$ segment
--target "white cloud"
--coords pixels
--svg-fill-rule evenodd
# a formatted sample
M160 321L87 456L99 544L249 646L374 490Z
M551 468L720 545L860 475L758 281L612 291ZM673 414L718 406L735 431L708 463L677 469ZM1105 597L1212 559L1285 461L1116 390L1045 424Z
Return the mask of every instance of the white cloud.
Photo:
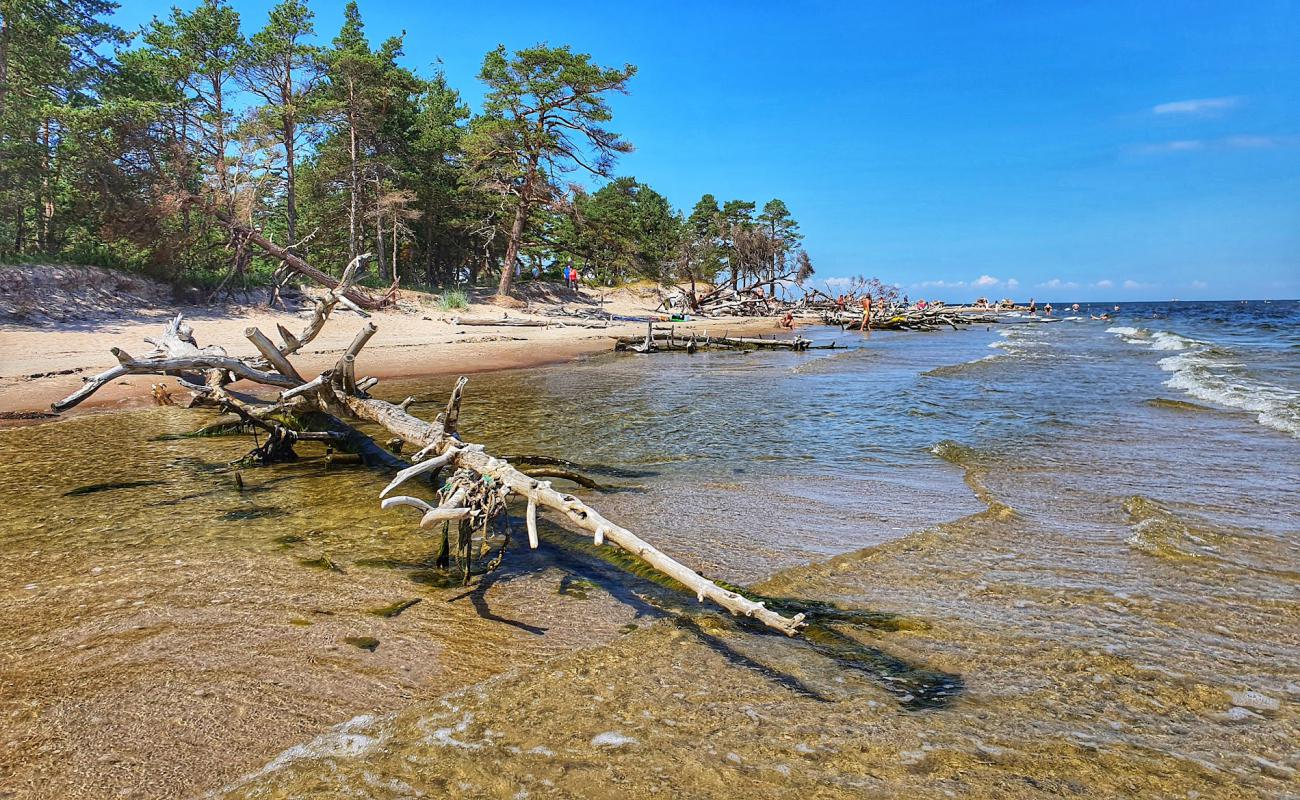
M1279 137L1275 136L1249 135L1233 135L1222 140L1223 146L1232 149L1266 149L1286 146L1297 143L1300 137L1288 136Z
M941 289L956 290L961 289L986 290L1001 287L1012 291L1020 286L1020 281L1015 278L1009 278L1005 280L986 274L982 274L977 278L969 281L963 280L930 280L909 284L912 289Z
M1208 115L1228 110L1239 105L1241 98L1233 96L1225 97L1193 99L1163 103L1153 106L1152 113L1159 115L1180 114L1199 115Z
M1151 288L1152 284L1143 283L1130 279L1126 279L1122 285L1125 290L1133 290Z
M1145 154L1162 154L1197 151L1205 148L1206 142L1199 140L1176 140L1163 142L1145 144L1135 148L1138 153Z
M1204 289L1208 287L1207 281L1199 280L1195 280L1190 283L1190 288L1197 289Z
M967 283L963 281L930 280L921 282L917 284L912 284L916 288L948 288L953 289L966 287Z
M1079 288L1079 284L1074 281L1064 281L1059 278L1054 278L1045 282L1037 284L1038 288L1053 289L1075 289Z
M1108 289L1113 288L1114 284L1112 280L1107 279L1103 279L1098 281L1094 284L1097 288Z
M847 287L852 283L852 279L847 277L832 277L825 280L825 283L830 287Z
M1275 136L1240 134L1214 139L1187 139L1143 144L1131 147L1129 151L1144 155L1155 155L1194 152L1200 151L1255 150L1279 148L1300 145L1300 135Z

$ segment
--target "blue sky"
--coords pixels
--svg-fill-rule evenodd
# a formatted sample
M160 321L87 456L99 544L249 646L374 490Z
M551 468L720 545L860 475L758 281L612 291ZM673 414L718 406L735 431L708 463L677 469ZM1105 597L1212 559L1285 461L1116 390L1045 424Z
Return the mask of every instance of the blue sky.
M784 199L800 222L820 280L860 274L899 283L914 297L966 299L980 294L1054 300L1300 297L1300 0L1159 3L954 2L950 3L750 2L720 3L514 2L423 4L362 0L361 8L372 42L406 30L406 64L428 75L439 59L450 80L476 107L482 94L475 77L484 53L500 42L512 49L537 43L570 44L607 64L630 62L640 67L628 96L615 98L615 124L638 149L620 162L619 173L645 181L687 210L706 191L724 199ZM171 4L125 0L115 20L130 28L166 11ZM328 41L341 24L343 0L314 0L319 34ZM249 33L265 21L268 0L234 0Z

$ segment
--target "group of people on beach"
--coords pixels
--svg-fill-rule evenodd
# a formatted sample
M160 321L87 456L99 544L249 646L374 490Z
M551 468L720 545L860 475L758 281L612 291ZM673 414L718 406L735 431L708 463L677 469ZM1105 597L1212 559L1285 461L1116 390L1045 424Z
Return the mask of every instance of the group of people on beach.
M1120 305L1115 305L1111 311L1103 310L1100 315L1090 314L1092 320L1109 321L1113 319L1112 312L1117 313L1120 311ZM1027 310L1029 315L1036 316L1038 312L1038 308L1035 300L1031 297ZM1054 308L1049 302L1043 306L1042 310L1045 317L1050 317L1053 313ZM1070 314L1079 314L1081 310L1080 304L1074 303L1069 308Z
M578 291L581 275L577 269L570 265L566 265L562 270L561 275L564 281L566 288L572 289L575 293ZM542 270L536 263L532 268L531 273L534 280L539 280L542 276Z

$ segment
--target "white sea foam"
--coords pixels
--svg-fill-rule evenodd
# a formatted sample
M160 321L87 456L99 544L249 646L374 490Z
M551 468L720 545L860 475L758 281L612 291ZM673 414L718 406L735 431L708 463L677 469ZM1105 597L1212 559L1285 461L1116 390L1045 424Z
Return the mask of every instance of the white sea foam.
M988 348L1001 350L1010 355L1023 356L1028 355L1045 344L1043 340L1043 330L1023 325L1018 325L1011 328L997 331L1002 340L989 343Z
M1151 341L1150 345L1154 350L1171 351L1180 351L1195 347L1204 346L1206 343L1177 334L1165 331L1154 331L1151 335Z
M1233 373L1242 366L1218 359L1208 351L1189 351L1160 359L1159 366L1172 374L1165 385L1182 391L1192 397L1224 406L1255 413L1260 424L1300 438L1300 393Z
M630 745L637 744L638 740L632 737L628 736L616 731L607 731L598 734L592 738L591 743L593 746L604 747L619 747Z
M336 726L308 742L291 747L281 753L261 769L242 778L225 788L223 792L231 790L284 767L293 762L305 759L336 758L353 758L365 755L383 742L388 736L378 725L379 719L373 715L360 715Z
M1249 377L1244 374L1245 365L1231 360L1232 353L1209 343L1169 331L1144 329L1125 326L1112 326L1106 330L1131 344L1144 345L1152 350L1177 353L1163 358L1158 362L1161 369L1172 374L1164 385L1180 390L1194 398L1227 407L1255 413L1260 424L1300 438L1300 392Z
M1143 329L1125 326L1113 326L1106 329L1109 333L1115 334L1123 338L1127 338L1140 339L1144 338L1144 333Z

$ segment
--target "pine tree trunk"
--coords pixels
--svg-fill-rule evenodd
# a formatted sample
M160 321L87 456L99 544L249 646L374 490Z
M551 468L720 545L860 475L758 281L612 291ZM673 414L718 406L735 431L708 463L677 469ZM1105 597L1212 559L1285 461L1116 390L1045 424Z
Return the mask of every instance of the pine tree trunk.
M378 273L381 277L387 271L386 256L383 234L383 226L380 212L376 204L375 214L376 216L376 227L375 225L377 247L376 248L376 254Z
M349 260L354 259L358 253L357 229L359 180L358 150L355 117L355 98L353 80L349 77L348 84L349 105L348 116L350 151L350 195L349 218Z
M36 239L37 250L44 253L50 253L50 228L54 211L54 207L50 183L50 177L52 169L50 151L50 121L47 117L42 122L39 144L41 152L40 177L36 197L37 220Z
M424 267L426 284L425 288L431 290L435 284L434 230L434 225L431 211L427 211L424 217Z
M0 14L0 117L2 117L6 107L8 90L8 73L10 42L12 38L12 24L9 17L9 13Z
M517 208L508 243L505 258L502 265L498 291L499 295L510 295L512 289L514 265L520 251L524 226L528 211L527 203L521 198Z
M228 191L228 178L226 168L226 158L225 153L226 143L224 123L224 107L221 77L219 75L212 79L214 107L216 112L214 135L215 152L214 167L218 185L222 198L222 208L233 209L233 203Z
M286 155L286 215L287 247L293 251L298 241L297 230L298 215L296 201L296 185L295 142L296 126L291 116L284 116L284 143Z

